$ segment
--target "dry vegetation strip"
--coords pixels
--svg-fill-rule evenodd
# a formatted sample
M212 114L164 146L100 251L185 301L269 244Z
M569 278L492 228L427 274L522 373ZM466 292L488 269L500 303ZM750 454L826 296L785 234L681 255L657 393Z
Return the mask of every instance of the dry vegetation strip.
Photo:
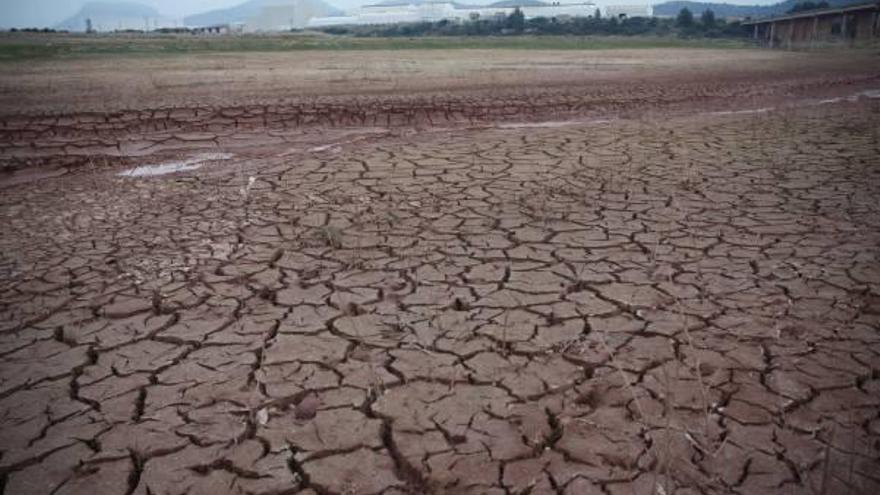
M515 49L519 50L554 49L596 50L619 48L662 48L685 47L743 48L753 46L748 41L720 39L684 39L675 37L645 36L526 36L440 37L390 38L334 36L318 34L308 35L293 34L277 35L209 36L179 35L98 35L92 36L61 34L0 33L0 60L58 59L113 55L170 55L192 53L245 52L249 53L260 52L363 50L440 49Z

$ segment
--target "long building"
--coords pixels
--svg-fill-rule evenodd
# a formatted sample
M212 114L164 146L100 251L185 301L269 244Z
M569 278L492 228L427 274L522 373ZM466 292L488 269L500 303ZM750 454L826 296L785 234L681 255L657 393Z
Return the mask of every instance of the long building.
M308 22L308 27L322 27L336 25L358 25L424 22L436 22L442 20L459 21L483 19L493 19L510 15L516 8L520 8L526 19L542 17L547 18L586 17L595 15L598 6L589 0L554 0L547 2L532 0L507 0L484 6L461 4L447 0L393 0L376 4L366 5L343 16L315 17ZM649 6L636 11L647 17L651 15Z
M800 12L745 22L744 25L752 26L754 39L769 47L792 48L808 46L817 43L841 41L851 43L880 39L880 2L869 3L836 8Z

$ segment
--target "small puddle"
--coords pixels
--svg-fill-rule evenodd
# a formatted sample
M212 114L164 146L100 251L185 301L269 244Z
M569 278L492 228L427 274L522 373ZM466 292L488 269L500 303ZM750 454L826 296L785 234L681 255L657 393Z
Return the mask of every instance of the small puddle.
M752 109L741 110L729 111L718 111L709 113L712 115L731 115L754 114L765 113L774 110L774 107L762 107L764 108Z
M530 122L508 123L499 124L495 127L502 129L538 128L557 128L569 126L589 124L602 124L610 122L609 120L605 119L581 120L576 119L574 120L538 122Z
M343 146L356 143L373 138L387 136L390 134L390 130L386 128L370 128L360 132L345 132L336 135L345 138L330 143L309 147L307 152L318 153L327 151L336 153L341 150Z
M338 147L340 145L336 143L330 143L332 144L328 144L319 146L312 147L307 151L314 152L320 152L330 150Z
M839 97L821 100L815 103L819 105L838 103L843 101L850 102L855 102L864 97L870 99L880 99L880 89L872 89L863 91L844 97Z
M117 175L125 177L147 177L158 176L187 171L195 170L201 168L206 162L213 161L227 160L232 158L233 154L223 153L204 153L185 160L146 166L141 166L121 172Z
M832 104L844 102L856 102L861 98L876 99L880 99L880 89L871 89L855 93L850 95L820 100L803 100L790 105L793 107L807 107L821 105ZM762 107L764 108L709 112L710 115L731 115L754 114L764 113L772 111L777 107Z

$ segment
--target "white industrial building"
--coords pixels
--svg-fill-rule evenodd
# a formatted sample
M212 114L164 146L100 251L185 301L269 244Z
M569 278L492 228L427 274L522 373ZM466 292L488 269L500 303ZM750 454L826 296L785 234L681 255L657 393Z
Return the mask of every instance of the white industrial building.
M653 8L649 5L611 5L604 8L603 15L606 17L615 17L619 19L638 17L653 17Z
M308 27L323 27L337 25L358 25L427 22L434 22L442 20L459 21L482 19L490 19L509 16L517 7L517 2L508 0L485 6L459 4L448 0L393 0L377 4L366 5L343 16L314 17L308 21ZM555 18L586 17L595 15L598 5L588 0L553 0L549 2L531 0L522 2L520 8L526 19L542 17L547 18ZM628 9L620 12L614 11L613 16L622 17L651 16L651 7L640 7L640 9Z

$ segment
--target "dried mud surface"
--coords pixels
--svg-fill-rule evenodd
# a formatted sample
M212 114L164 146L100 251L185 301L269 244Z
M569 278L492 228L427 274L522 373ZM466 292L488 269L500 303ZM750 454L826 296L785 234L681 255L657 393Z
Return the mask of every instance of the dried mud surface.
M0 131L8 167L0 197L0 488L3 494L295 494L465 494L878 493L880 483L880 99L854 95L876 83L877 74L822 75L747 85L703 82L625 86L604 96L568 90L571 98L596 101L589 109L557 96L509 97L496 106L488 96L446 96L458 110L419 107L405 98L367 108L338 103L307 118L301 107L151 110L113 114L6 117ZM122 177L119 172L172 159L189 166L177 175ZM704 99L687 96L700 85L718 88ZM716 108L761 109L746 113L707 113ZM535 121L551 114L574 120Z

